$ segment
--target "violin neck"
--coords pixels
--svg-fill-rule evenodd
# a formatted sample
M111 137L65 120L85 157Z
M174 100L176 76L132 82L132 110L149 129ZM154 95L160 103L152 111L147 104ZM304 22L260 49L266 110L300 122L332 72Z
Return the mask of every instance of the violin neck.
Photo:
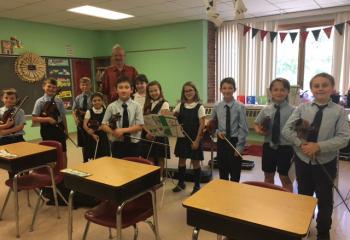
M23 99L18 105L11 118L14 119L17 114L22 106L25 102L25 101L29 99L28 95L27 97L26 95Z

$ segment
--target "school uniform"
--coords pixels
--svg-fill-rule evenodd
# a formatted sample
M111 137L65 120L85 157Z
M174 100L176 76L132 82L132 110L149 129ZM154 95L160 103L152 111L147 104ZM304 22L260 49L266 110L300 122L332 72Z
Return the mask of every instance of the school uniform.
M135 125L143 125L144 123L142 111L141 106L137 103L129 98L125 103L119 99L109 104L106 110L102 123L105 124L109 124L110 119L112 119L114 115L119 114L120 118L115 122L118 129L119 128L123 128ZM139 140L132 138L127 138L127 137L123 140L118 139L111 135L109 138L111 142L111 151L113 157L121 158L131 156L140 156L141 154L139 147ZM141 138L141 131L134 133L130 134L131 137Z
M213 109L212 116L213 119L217 119L218 123L218 131L226 133L226 137L230 142L240 153L242 153L245 145L247 134L248 136L248 129L245 110L244 105L233 99L232 101L228 102L222 101L215 105ZM234 156L235 152L229 144L224 140L218 138L217 143L217 155L219 167L219 174L221 179L224 179L239 182L241 173L241 159Z
M142 110L144 108L145 100L146 97L145 96L141 96L138 92L135 92L133 96L133 100L138 103L140 104Z
M96 158L97 158L105 156L110 156L110 147L108 138L106 133L101 130L99 130L95 131L95 133L99 138L98 149L97 147ZM99 122L101 126L106 109L103 106L102 108L97 110L93 107L88 110L87 111L85 115L85 119ZM88 159L92 159L95 157L96 141L88 134L87 133L86 139L86 143L87 155Z
M336 163L337 159L338 150L344 147L348 144L350 137L350 130L347 115L343 107L330 101L326 105L320 106L314 101L313 102L300 105L292 114L284 126L282 133L286 139L293 143L293 147L296 153L295 157L296 175L298 186L298 193L312 196L315 192L318 199L318 212L316 221L317 223L318 239L329 239L329 231L331 227L333 206L333 188L332 183L336 177L337 167ZM304 141L309 142L317 142L320 147L320 152L315 155L317 162L303 153L300 146ZM311 124L305 140L299 138L295 129L295 125L298 119L303 119ZM330 180L324 170L319 164L323 165L331 178Z
M200 125L200 119L206 116L204 107L198 102L189 103L180 103L175 107L174 111L177 116L179 122L186 133L191 139L193 141L197 138L198 132ZM202 142L199 143L198 149L194 150L192 148L192 142L186 137L178 137L175 147L175 155L179 158L189 159L194 160L200 161L204 160L203 149ZM177 185L173 190L173 192L179 192L185 188L185 182L184 184L186 170L186 166L178 166L178 177L179 181ZM194 174L194 186L192 194L200 189L201 167L193 170Z
M190 104L184 103L179 104L175 107L174 111L177 115L178 120L181 125L183 129L194 142L198 134L198 130L200 125L200 119L205 116L205 109L199 102L195 102ZM177 138L177 142L176 143L174 152L176 157L181 158L196 160L200 160L200 161L204 160L203 150L201 142L197 150L192 150L191 145L192 147L192 142L186 137L181 137Z
M77 96L73 102L72 110L77 112L77 116L80 121L80 123L77 127L77 145L80 147L85 147L86 145L85 141L87 134L83 128L84 112L85 114L85 112L92 107L91 102L91 98L92 92L87 92L89 93L82 93ZM83 114L81 117L79 114Z
M146 142L142 143L144 150L143 149L144 154L144 157L148 157L147 156L151 157L156 160L161 158L165 158L170 159L170 148L171 147L158 144ZM151 100L151 107L150 114L160 114L162 109L163 110L169 110L169 103L161 99L156 101ZM169 145L169 141L168 137L164 136L156 136L154 141L157 142L167 144ZM145 137L146 133L145 131L143 134L143 138Z
M262 171L269 173L275 173L277 169L277 171L280 175L287 176L290 166L294 151L292 147L290 142L287 141L281 133L284 125L294 110L294 107L290 105L287 101L282 102L284 103L278 104L273 103L269 105L262 109L255 120L255 123L262 125L266 119L270 119L267 130L268 134L265 137L263 146L262 163Z
M24 130L20 130L20 131L15 132L8 135L0 136L0 146L4 145L9 144L20 142L24 142L25 141L23 137L24 133L25 134ZM14 124L11 128L15 126L21 125L26 123L25 118L25 114L23 110L21 108L17 113L14 120ZM8 108L4 106L0 108L0 119L4 119L3 118L4 113L8 110ZM12 178L13 177L15 173L13 172L8 172L10 178Z
M0 136L0 146L13 143L25 141L23 137L24 133L25 134L24 130L20 130L11 134L3 136ZM15 126L21 125L26 123L25 118L25 114L23 110L21 108L17 113L14 120L14 124L11 128ZM0 119L2 119L4 114L8 109L8 108L4 106L0 108Z
M57 124L41 123L40 126L40 133L43 141L44 140L54 140L59 142L62 144L63 152L67 152L66 142L66 138L65 129L63 121L66 115L66 110L65 110L63 101L59 98L55 98L54 100L57 108L57 112L56 112L58 116ZM32 116L37 116L39 117L42 113L44 109L45 103L51 101L51 97L46 94L43 94L45 95L36 100L32 114Z

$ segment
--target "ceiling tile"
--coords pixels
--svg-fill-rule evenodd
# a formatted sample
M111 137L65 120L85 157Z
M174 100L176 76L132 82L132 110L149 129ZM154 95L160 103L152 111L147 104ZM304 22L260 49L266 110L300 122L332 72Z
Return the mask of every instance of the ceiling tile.
M7 0L3 0L0 6L0 17L4 17L23 20L54 24L63 26L90 29L110 30L134 28L184 21L203 19L208 19L207 14L203 0ZM243 1L248 10L245 14L245 18L257 17L292 12L346 5L350 5L350 0L248 0ZM65 9L87 4L112 10L127 13L135 16L135 18L113 21L67 12ZM217 11L224 22L235 18L235 13L233 5L233 0L217 0Z

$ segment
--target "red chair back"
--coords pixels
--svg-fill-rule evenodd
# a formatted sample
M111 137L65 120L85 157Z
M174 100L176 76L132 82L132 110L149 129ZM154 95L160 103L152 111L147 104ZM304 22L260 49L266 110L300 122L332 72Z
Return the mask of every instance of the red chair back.
M280 186L268 183L256 181L246 181L242 183L246 184L260 187L271 189L282 191L288 192L288 190Z
M56 156L57 160L54 170L54 175L62 174L60 172L60 170L67 168L67 161L63 154L62 145L60 142L51 140L46 140L44 141L39 142L40 145L42 145L54 147L56 148L57 158ZM48 169L40 169L34 172L45 174L48 173L47 170Z
M125 157L121 159L134 162L145 164L152 165L154 165L152 161L146 159L141 157Z

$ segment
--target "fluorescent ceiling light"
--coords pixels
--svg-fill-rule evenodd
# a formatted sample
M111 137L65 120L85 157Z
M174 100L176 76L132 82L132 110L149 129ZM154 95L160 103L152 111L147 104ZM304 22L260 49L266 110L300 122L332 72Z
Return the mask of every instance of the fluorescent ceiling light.
M122 19L134 17L134 16L118 12L113 11L106 9L85 5L86 6L82 6L74 8L68 9L67 11L73 12L81 14L88 15L96 17L109 19L113 20L117 20Z

